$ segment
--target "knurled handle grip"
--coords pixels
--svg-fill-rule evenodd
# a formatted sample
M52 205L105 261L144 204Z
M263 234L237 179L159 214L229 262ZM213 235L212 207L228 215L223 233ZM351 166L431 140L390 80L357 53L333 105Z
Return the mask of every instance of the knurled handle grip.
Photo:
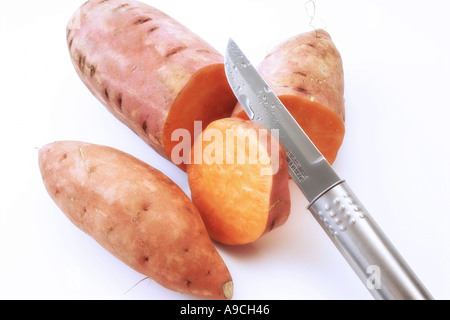
M391 243L346 183L343 181L325 192L311 203L308 208L361 280L376 299L415 300L429 299L433 298Z

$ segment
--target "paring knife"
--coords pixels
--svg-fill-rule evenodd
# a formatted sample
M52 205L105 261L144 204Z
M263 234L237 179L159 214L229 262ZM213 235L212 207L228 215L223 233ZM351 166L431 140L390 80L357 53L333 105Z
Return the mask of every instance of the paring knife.
M235 95L250 119L268 130L278 130L278 137L285 150L289 166L289 173L309 202L308 208L361 280L375 299L434 299L397 251L344 180L340 178L307 136L288 111L233 40L230 39L226 48L225 63L226 76Z

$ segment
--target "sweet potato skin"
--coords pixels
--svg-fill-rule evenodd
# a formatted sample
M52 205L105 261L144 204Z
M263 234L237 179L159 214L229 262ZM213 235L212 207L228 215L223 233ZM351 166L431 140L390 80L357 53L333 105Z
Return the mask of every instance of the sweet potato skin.
M270 52L258 67L258 70L265 79L268 79L269 85L277 95L292 95L301 97L307 100L314 101L330 109L343 121L345 121L344 92L344 79L342 59L340 54L333 42L329 34L324 30L319 29L292 37L279 45Z
M130 155L109 147L73 141L60 141L42 147L39 151L39 165L45 186L50 196L69 219L80 229L89 235L107 250L135 270L147 276L169 289L183 293L213 299L231 298L232 282L230 274L225 264L209 238L198 211L190 200L178 186L162 173Z
M148 5L137 1L111 0L91 0L82 5L69 21L67 27L67 42L72 62L80 78L89 89L107 108L115 116L132 130L163 157L170 159L163 147L163 130L172 105L178 95L195 73L204 67L223 63L223 55L185 27L164 13ZM233 106L228 113L231 114Z

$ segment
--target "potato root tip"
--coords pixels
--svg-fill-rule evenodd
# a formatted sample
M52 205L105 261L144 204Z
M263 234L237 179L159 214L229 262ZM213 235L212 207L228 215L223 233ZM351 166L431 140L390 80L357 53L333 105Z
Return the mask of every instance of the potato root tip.
M234 287L233 281L229 280L231 281L226 282L223 286L223 292L226 299L229 300L231 299L233 295Z

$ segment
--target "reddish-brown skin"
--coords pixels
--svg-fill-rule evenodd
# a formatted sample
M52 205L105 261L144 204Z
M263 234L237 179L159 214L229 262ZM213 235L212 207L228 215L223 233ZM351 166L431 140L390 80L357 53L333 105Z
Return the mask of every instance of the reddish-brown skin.
M162 173L130 155L109 147L73 141L62 141L46 145L39 150L39 165L45 186L50 196L69 219L80 229L88 234L107 250L135 270L154 280L166 288L186 294L212 299L230 299L232 294L232 281L229 271L210 239L198 211L190 200L178 186Z
M118 119L124 123L160 154L166 158L170 158L163 146L163 131L174 101L195 73L207 66L224 64L223 56L206 42L166 14L146 4L131 0L91 0L82 5L70 20L67 26L67 42L73 64L79 76L89 89ZM236 102L230 89L227 94L230 98L229 115L231 113ZM224 72L222 78L222 82L226 81ZM188 111L181 110L185 114L189 115Z
M345 121L344 92L344 79L341 55L336 48L329 34L324 30L319 29L292 37L275 47L258 66L258 70L262 76L278 96L285 95L291 95L314 101L328 108L332 111L343 121ZM239 106L240 109L236 109L234 113L239 113L242 107Z
M307 100L312 100L330 109L343 121L345 120L344 96L344 77L341 57L330 36L326 31L319 29L293 37L277 46L263 61L258 68L263 77L268 80L270 85L278 95L294 95L299 96Z

